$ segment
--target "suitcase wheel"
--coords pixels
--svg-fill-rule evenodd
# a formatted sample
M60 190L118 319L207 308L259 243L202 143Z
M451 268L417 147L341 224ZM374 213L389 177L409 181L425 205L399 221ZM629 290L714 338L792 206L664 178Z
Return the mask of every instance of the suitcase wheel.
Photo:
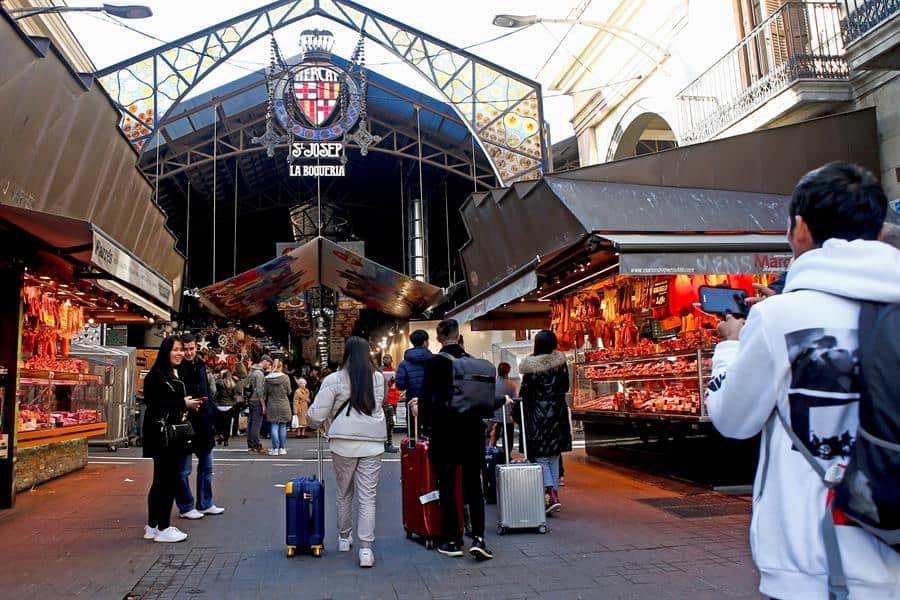
M287 549L287 556L290 557L294 557L296 554L296 547L292 546L288 546Z
M410 531L405 529L406 539L412 539L413 537L413 533Z
M317 557L321 557L322 556L323 548L322 546L312 546L311 549L313 556Z
M539 526L538 531L541 534L545 534L548 532L548 528L546 524Z
M431 539L427 539L425 542L425 548L428 550L433 550L435 547L435 541Z
M498 525L497 530L497 534L499 535L503 535L507 532L507 528L501 525Z

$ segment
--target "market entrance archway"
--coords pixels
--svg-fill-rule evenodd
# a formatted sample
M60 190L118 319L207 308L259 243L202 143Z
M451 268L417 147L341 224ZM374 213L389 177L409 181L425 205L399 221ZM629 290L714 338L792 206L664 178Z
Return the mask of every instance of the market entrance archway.
M661 151L677 147L677 140L672 128L666 120L658 114L653 112L646 112L637 116L622 132L614 149L611 148L613 160L617 160Z
M501 185L508 185L518 180L538 178L545 170L546 147L543 132L543 111L540 85L423 32L348 0L279 0L101 70L95 75L118 106L122 116L120 128L140 153L153 136L158 125L185 96L195 86L218 65L272 32L309 17L322 16L358 32L380 45L414 68L453 108L470 130L489 160Z

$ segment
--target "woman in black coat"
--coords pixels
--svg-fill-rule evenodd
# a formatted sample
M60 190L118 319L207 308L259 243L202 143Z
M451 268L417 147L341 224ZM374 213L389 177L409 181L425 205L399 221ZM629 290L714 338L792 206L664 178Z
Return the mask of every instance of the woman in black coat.
M546 496L545 508L548 514L554 513L562 508L558 496L560 454L572 450L571 432L566 395L569 390L569 374L564 355L557 351L557 338L551 331L543 330L535 336L534 353L521 361L519 372L523 376L520 392L521 400L524 404L524 420L523 429L526 435L528 456L543 467Z
M179 377L177 370L183 359L182 342L176 336L168 336L161 344L156 361L144 381L144 398L147 407L142 428L143 438L143 455L153 459L153 480L148 496L148 520L145 529L144 539L160 542L181 542L188 536L175 527L170 526L170 519L184 455L184 449L170 449L165 446L163 429L164 423L173 424L183 421L187 410L198 410L203 401L191 399L186 393L184 384Z

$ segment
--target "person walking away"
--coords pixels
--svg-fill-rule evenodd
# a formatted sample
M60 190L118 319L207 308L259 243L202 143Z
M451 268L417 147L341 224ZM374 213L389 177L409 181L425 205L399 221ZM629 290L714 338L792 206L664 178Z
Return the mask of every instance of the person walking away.
M430 457L438 474L443 542L437 548L442 555L453 557L463 556L461 531L455 498L456 476L457 468L462 470L463 502L468 505L473 540L468 554L477 560L489 560L494 556L485 543L485 512L481 476L484 467L485 445L484 425L480 414L461 414L450 406L454 387L453 360L467 355L459 344L459 326L456 320L446 319L437 325L438 340L442 345L441 352L426 362L420 398L411 400L412 414L421 418L423 428L430 431Z
M293 398L293 408L298 420L298 426L296 436L298 438L307 438L306 431L308 427L308 412L309 408L310 392L307 386L307 380L299 376L296 380L298 386Z
M399 391L404 392L407 400L407 411L409 411L409 400L420 397L425 369L425 364L433 355L429 349L429 336L427 332L420 329L412 332L409 337L410 343L414 346L406 351L403 359L398 367L396 375L396 386ZM410 414L407 414L407 423L411 422Z
M381 372L384 378L385 386L385 392L384 409L386 425L386 431L385 452L390 453L398 453L399 449L394 446L392 442L396 410L399 400L399 391L396 385L396 373L392 365L393 360L392 356L385 354L382 359L382 367Z
M496 410L491 420L492 429L490 433L490 445L495 445L498 439L502 435L504 419L507 425L507 437L504 441L504 446L512 451L513 446L514 434L512 407L503 405ZM495 396L499 402L505 400L505 397L517 398L519 394L517 384L510 379L511 365L506 362L500 362L497 367L497 375L495 387Z
M179 375L184 383L188 394L195 398L205 399L202 405L198 410L189 413L189 419L194 429L193 451L198 461L196 483L197 496L196 503L190 487L190 477L192 469L192 456L189 454L184 457L181 472L181 482L176 495L176 504L179 509L181 518L192 520L200 519L205 515L221 515L225 510L214 505L212 492L213 462L212 451L215 445L215 425L217 417L215 403L211 398L207 364L198 356L196 338L191 334L183 334L181 339L184 350L184 359L179 367Z
M220 377L217 382L216 407L218 412L217 427L218 433L221 438L224 447L228 447L232 429L232 421L237 418L236 408L239 404L238 399L238 385L232 371L226 368L220 372Z
M900 303L900 252L877 240L885 220L887 201L882 187L870 173L849 163L831 163L805 175L796 186L790 203L788 239L794 256L783 292L753 305L746 322L729 317L718 326L722 340L715 349L712 378L707 389L707 412L720 434L744 440L762 432L759 464L755 481L750 539L754 558L760 573L760 593L771 598L827 598L831 593L824 531L835 532L850 597L873 600L900 598L900 554L832 509L829 490L798 448L804 447L827 473L846 464L851 457L860 421L859 322L863 302Z
M182 542L188 535L171 525L171 513L180 481L183 458L186 453L183 447L167 446L163 427L167 424L177 424L183 421L188 411L197 411L203 404L202 400L191 398L177 372L184 358L182 342L177 336L168 336L162 342L155 362L144 380L144 395L146 410L142 424L142 450L144 458L151 458L153 462L153 479L148 495L148 519L144 529L144 539L162 543Z
M283 364L280 359L276 359L273 364L271 372L267 374L265 382L266 390L266 414L270 425L272 449L268 452L270 456L287 455L286 444L287 426L291 419L290 386L289 377L283 371Z
M262 355L259 363L251 367L247 385L251 385L251 392L248 402L250 411L247 433L247 444L249 453L266 454L260 441L260 431L265 410L266 386L266 372L271 369L272 361L270 355Z
M324 379L308 415L310 423L317 427L330 421L327 432L337 484L338 547L340 552L349 552L353 543L352 534L352 507L354 494L357 502L357 530L360 547L358 555L360 567L367 568L374 566L375 557L373 547L375 537L376 493L379 480L386 433L383 407L384 393L384 376L374 368L368 341L356 336L347 339L343 363L340 369Z
M535 337L533 354L524 358L519 367L522 379L520 394L524 410L523 430L531 458L543 467L545 493L545 508L548 515L558 512L562 507L558 496L560 455L572 449L571 432L566 395L569 390L569 376L565 356L557 350L558 343L555 334L548 330L542 330Z

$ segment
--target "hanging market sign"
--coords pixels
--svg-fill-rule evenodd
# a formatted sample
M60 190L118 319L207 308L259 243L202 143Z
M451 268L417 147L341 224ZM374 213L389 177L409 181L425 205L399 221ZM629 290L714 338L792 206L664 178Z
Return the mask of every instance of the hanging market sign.
M346 161L343 144L338 142L304 143L296 142L292 144L290 156L294 159L316 160L316 164L289 164L289 171L291 176L310 177L327 177L342 176L346 174L344 161ZM337 159L342 164L319 164L322 159L330 160Z
M347 68L339 67L332 54L334 35L327 30L304 30L300 37L300 45L303 52L301 62L292 66L286 64L274 36L272 38L272 63L270 69L269 96L265 134L251 139L267 148L268 157L273 157L275 148L288 145L289 175L296 177L337 177L346 175L346 144L352 141L358 146L363 157L367 154L369 147L381 141L381 137L369 133L366 104L367 76L364 66L364 39L362 35Z
M623 275L638 275L645 276L658 275L697 274L762 274L781 273L787 271L792 257L791 254L775 253L678 253L656 254L633 254L623 253L620 257L619 271Z

